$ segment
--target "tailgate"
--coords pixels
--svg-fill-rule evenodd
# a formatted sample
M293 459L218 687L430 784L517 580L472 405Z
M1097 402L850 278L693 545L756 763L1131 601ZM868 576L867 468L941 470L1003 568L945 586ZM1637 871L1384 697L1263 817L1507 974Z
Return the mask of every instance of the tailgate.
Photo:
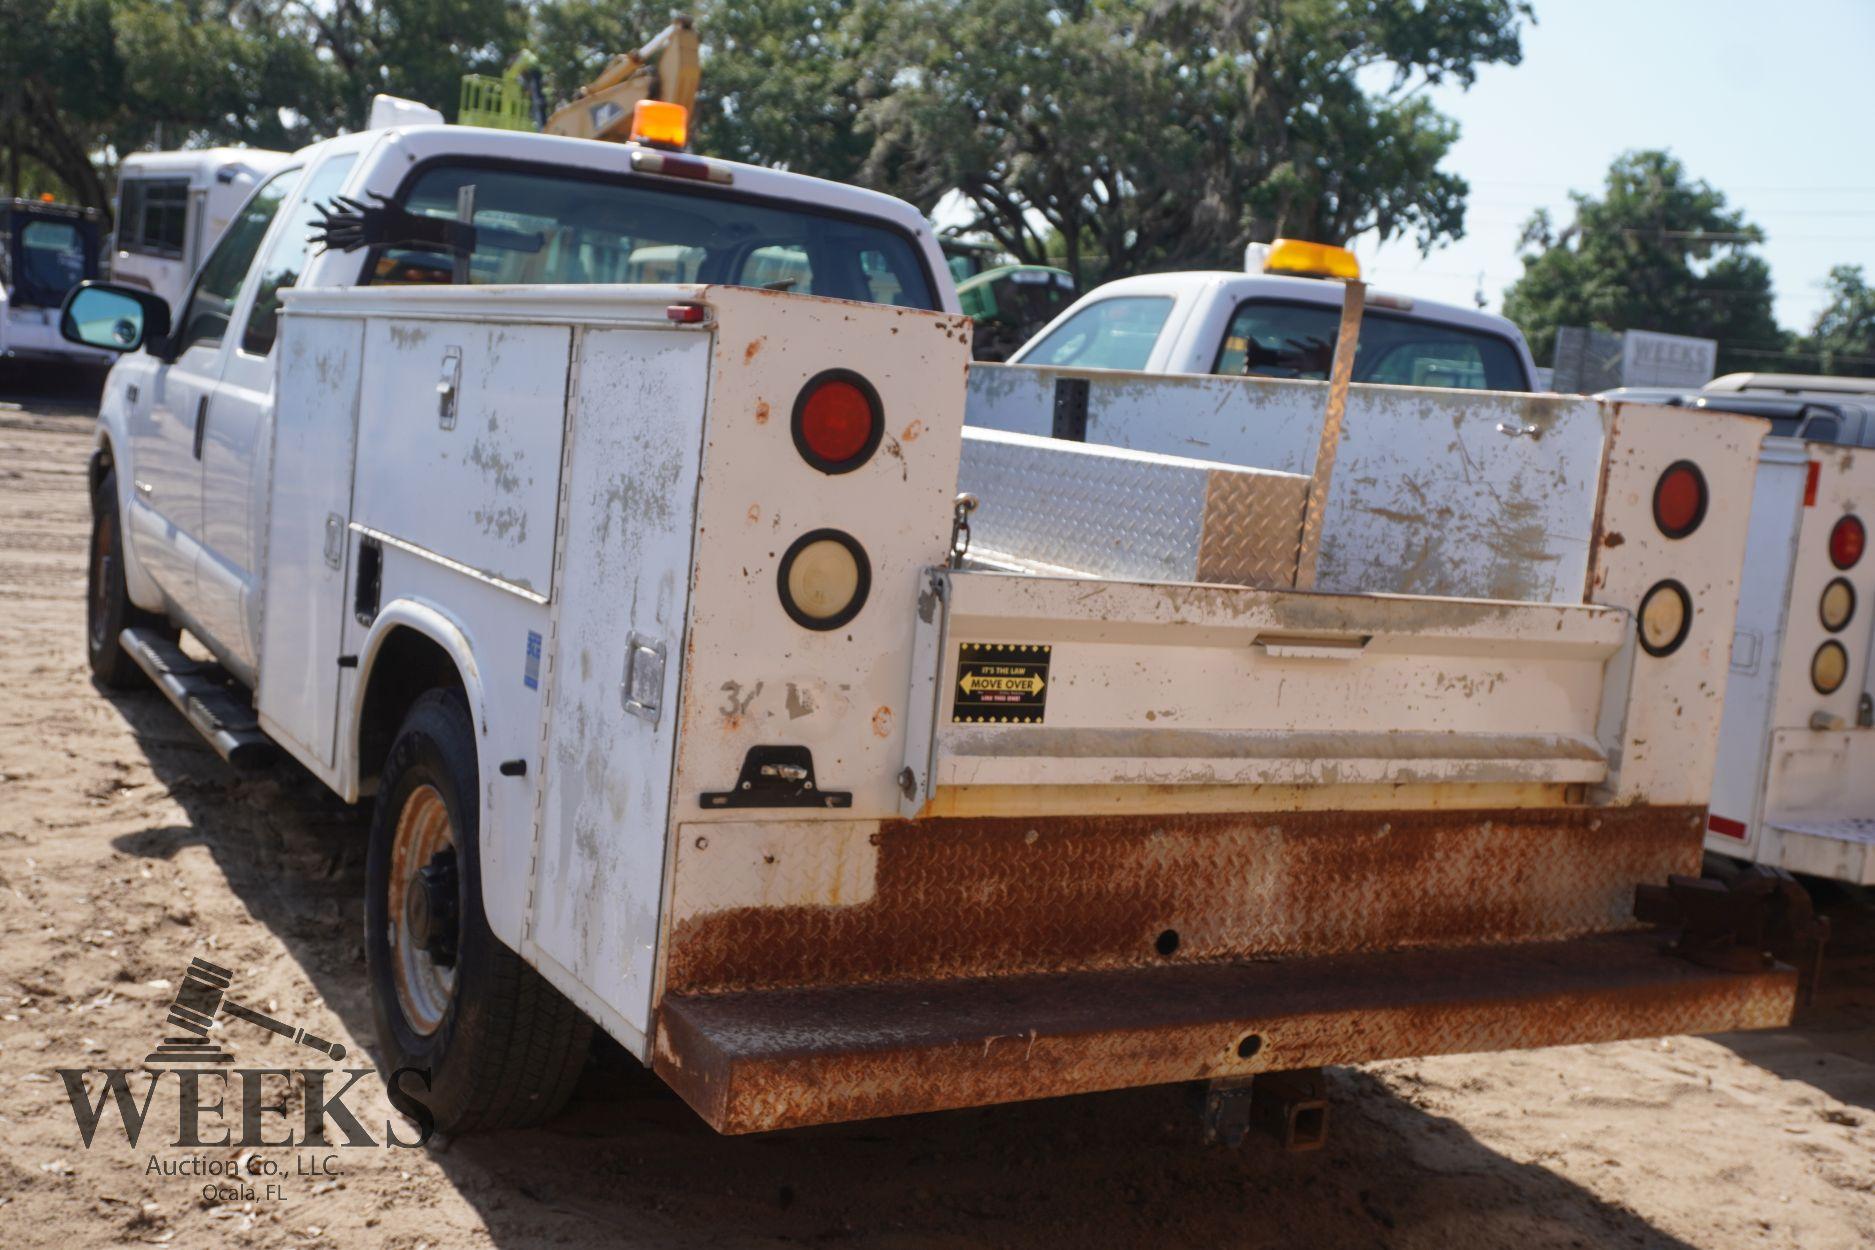
M1189 584L1154 584L949 570L935 573L918 615L902 812L908 815L1061 812L1124 804L1131 810L1191 811L1298 801L1290 787L1355 787L1505 783L1559 788L1603 782L1610 762L1596 734L1608 660L1623 648L1628 614L1610 607L1296 592ZM1339 804L1359 801L1337 790Z

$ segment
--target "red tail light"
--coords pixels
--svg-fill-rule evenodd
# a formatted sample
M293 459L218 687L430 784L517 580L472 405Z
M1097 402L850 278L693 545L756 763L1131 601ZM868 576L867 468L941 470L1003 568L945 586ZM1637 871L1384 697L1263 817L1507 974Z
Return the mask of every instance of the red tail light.
M810 465L830 475L854 471L869 460L881 441L884 425L882 410L876 390L861 375L845 369L828 370L811 379L798 396L793 410L792 431L797 450Z
M1844 515L1833 527L1829 540L1829 551L1832 562L1838 569L1846 570L1853 567L1862 556L1866 546L1866 532L1862 522L1855 515Z
M1699 468L1692 461L1682 460L1669 466L1658 480L1653 499L1654 518L1660 531L1669 539L1679 539L1691 534L1702 522L1707 510L1708 498L1706 483Z

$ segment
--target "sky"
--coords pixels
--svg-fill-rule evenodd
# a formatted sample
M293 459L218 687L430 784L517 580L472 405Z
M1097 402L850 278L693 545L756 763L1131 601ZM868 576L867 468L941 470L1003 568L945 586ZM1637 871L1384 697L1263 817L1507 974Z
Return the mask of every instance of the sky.
M1445 86L1429 92L1436 106L1459 122L1460 137L1443 166L1470 181L1466 236L1422 258L1411 240L1354 244L1370 282L1405 294L1470 305L1481 285L1489 308L1500 311L1503 291L1521 272L1516 243L1531 210L1547 205L1560 226L1570 221L1570 190L1597 192L1615 155L1636 148L1667 148L1767 232L1762 252L1772 267L1778 321L1786 328L1808 330L1826 300L1820 286L1833 264L1860 263L1875 280L1875 0L1536 0L1537 25L1525 27L1521 65L1484 68L1470 91Z

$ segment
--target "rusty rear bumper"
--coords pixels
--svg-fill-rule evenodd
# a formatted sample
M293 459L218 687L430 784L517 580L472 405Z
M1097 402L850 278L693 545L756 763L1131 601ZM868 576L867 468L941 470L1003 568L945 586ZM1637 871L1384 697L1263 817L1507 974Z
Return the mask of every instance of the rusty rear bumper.
M1664 953L1659 935L1632 933L1528 944L887 984L667 996L658 1019L653 1066L715 1129L741 1133L1103 1090L1392 1058L1769 1027L1787 1024L1796 998L1796 972L1782 965L1749 974L1704 969Z

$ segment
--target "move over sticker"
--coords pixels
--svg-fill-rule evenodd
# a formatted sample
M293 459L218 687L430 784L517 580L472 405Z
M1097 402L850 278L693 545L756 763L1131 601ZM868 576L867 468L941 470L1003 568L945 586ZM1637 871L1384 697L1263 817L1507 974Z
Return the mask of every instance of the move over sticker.
M953 707L953 723L1043 723L1049 677L1050 645L1037 644L976 643L960 642Z

